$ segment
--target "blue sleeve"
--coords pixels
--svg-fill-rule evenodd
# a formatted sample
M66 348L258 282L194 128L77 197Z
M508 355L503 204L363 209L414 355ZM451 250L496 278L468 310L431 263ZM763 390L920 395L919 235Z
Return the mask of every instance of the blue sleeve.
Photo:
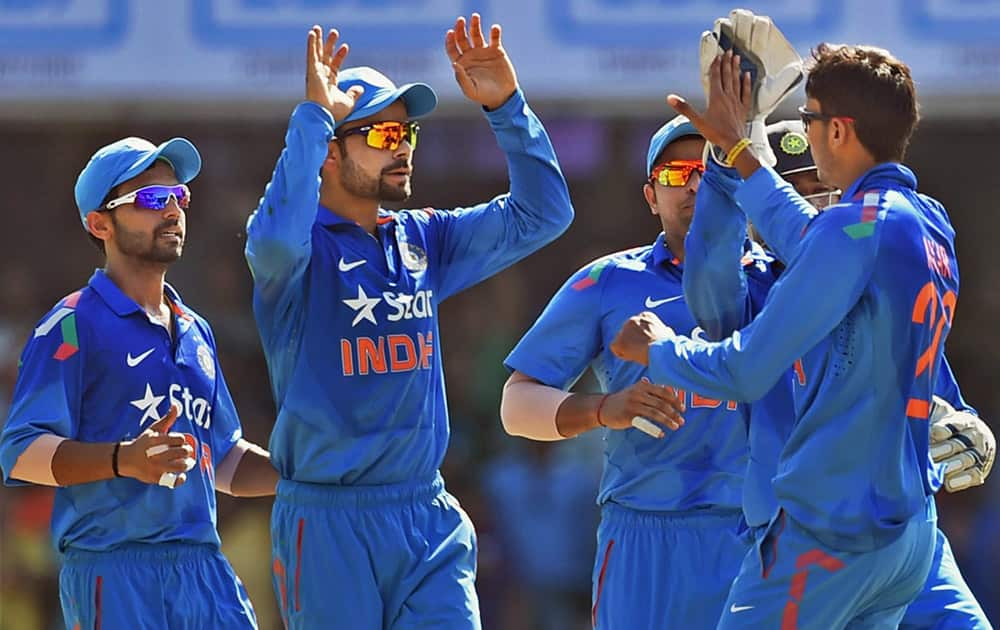
M696 196L694 215L685 242L683 284L685 300L696 323L705 331L707 339L720 340L748 323L750 319L747 281L741 262L746 234L746 217L731 197L742 181L733 172L723 169L710 160Z
M214 336L208 328L210 342L215 359L215 398L212 405L212 437L213 449L212 458L213 467L217 467L233 447L243 436L242 428L238 413L223 373Z
M942 354L938 377L935 389L934 394L949 402L956 410L965 411L978 415L977 410L967 403L962 394L950 365L946 356Z
M428 253L436 258L438 270L436 295L442 300L496 273L544 246L563 233L570 224L574 214L565 180L561 172L554 150L540 121L525 102L522 92L518 90L503 106L486 114L501 149L506 153L511 191L488 202L469 208L435 212L432 219L436 227L436 251Z
M849 208L826 210L812 222L795 257L771 291L762 311L748 326L721 342L698 342L682 336L675 336L652 344L649 351L649 374L652 381L697 391L711 398L751 402L762 397L794 362L832 332L856 304L868 283L877 250L879 228L868 238L852 239L842 228L857 222L858 210Z
M0 437L0 461L5 485L26 485L9 477L18 458L33 441L45 433L72 439L77 438L84 385L84 363L87 350L86 341L78 332L79 324L76 311L66 314L52 327L47 326L59 315L59 310L53 310L38 326L21 355L20 367L7 420Z
M794 187L769 167L763 166L743 182L736 192L734 198L766 242L768 246L780 260L786 263L794 259L800 246L807 227L818 214L818 210L795 191Z
M302 102L292 113L285 139L285 145L258 207L248 219L245 253L254 281L257 296L275 312L280 313L290 302L291 297L298 294L300 281L311 257L311 232L318 209L321 167L327 156L329 143L334 134L334 119L326 109L312 102Z
M552 387L567 390L574 384L598 355L603 346L601 327L601 300L604 282L592 282L592 275L601 276L601 261L597 261L576 272L558 291L532 326L504 361L508 369L519 371Z

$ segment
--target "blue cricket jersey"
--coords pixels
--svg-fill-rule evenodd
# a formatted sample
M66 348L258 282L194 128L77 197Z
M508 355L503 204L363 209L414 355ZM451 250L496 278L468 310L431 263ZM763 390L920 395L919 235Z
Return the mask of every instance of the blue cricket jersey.
M685 295L695 319L717 340L748 324L762 308L766 296L777 277L777 273L745 273L743 265L736 261L733 252L744 240L746 217L732 198L741 181L733 169L724 169L710 162L696 199L696 211L685 243L686 251ZM776 473L781 452L795 424L793 388L804 386L801 366L796 365L785 373L767 394L752 404L749 431L750 454L743 496L744 515L749 525L755 527L767 524L779 507L771 483ZM962 396L946 358L943 359L935 393L959 408L975 413ZM778 228L792 235L801 234L814 214L806 209ZM932 487L936 492L943 480L943 466L932 463ZM708 329L714 324L718 330Z
M608 348L626 319L648 309L678 330L699 334L682 294L683 267L668 249L662 233L654 244L606 256L582 268L563 285L505 361L505 365L558 389L569 389L589 366L593 368L603 392L615 393L639 381L648 372L641 365L617 359ZM604 430L605 458L598 503L613 502L636 510L681 511L704 509L738 509L747 453L745 407L734 402L708 398L691 389L678 393L687 406L685 426L676 431L667 431L664 440L655 439L636 429Z
M135 438L177 403L181 410L171 431L183 433L195 452L196 466L187 473L187 481L174 490L126 477L56 488L52 520L53 543L58 550L106 551L125 543L182 542L221 545L217 532L214 470L242 435L238 417L218 361L214 337L208 323L185 305L172 287L164 285L174 314L173 336L120 290L101 270L97 270L86 287L63 299L40 321L21 356L21 365L7 422L0 437L0 460L6 485L23 484L9 476L19 456L38 437L47 433L82 442L115 442Z
M440 301L500 271L558 237L574 217L567 187L546 132L518 90L503 106L485 114L509 163L510 192L473 207L453 210L379 211L376 236L319 205L319 173L334 131L334 118L321 106L308 102L298 105L291 117L285 147L259 207L248 220L246 254L254 281L254 310L268 365L278 416L270 441L271 458L284 479L311 483L377 485L427 478L442 464L449 433L437 316Z
M780 456L772 486L779 505L829 547L862 552L888 544L900 534L908 520L923 510L935 484L927 450L929 403L937 385L943 346L958 298L958 273L953 244L954 233L944 209L935 200L917 193L914 173L900 164L880 164L861 176L844 194L845 201L816 215L772 169L761 168L738 189L735 198L770 245L789 264L755 320L722 342L712 343L676 337L652 344L649 371L657 382L701 388L710 395L749 401L760 399L794 366L801 385L793 391L795 420ZM811 218L802 232L791 229L803 214Z

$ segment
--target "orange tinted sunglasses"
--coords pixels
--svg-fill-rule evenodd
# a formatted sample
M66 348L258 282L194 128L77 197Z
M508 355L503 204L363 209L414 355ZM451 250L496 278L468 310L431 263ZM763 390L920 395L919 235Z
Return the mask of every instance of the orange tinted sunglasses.
M679 187L687 185L693 172L697 171L702 176L705 171L705 163L699 160L674 160L659 165L653 169L650 179L651 183L655 182L668 187Z
M342 138L347 136L364 134L366 138L366 144L371 147L383 150L396 150L404 139L410 144L411 149L415 150L417 143L417 138L420 127L418 123L414 121L401 122L397 121L387 121L336 132L336 136Z

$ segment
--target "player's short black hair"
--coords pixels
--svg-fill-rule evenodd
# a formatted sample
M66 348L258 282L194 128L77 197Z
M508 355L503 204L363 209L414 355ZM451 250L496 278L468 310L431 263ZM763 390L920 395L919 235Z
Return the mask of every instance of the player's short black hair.
M859 140L877 162L902 161L912 134L919 120L916 92L909 67L886 50L877 47L838 45L823 43L812 51L812 59L806 84L806 95L819 101L823 113L832 116L851 117Z

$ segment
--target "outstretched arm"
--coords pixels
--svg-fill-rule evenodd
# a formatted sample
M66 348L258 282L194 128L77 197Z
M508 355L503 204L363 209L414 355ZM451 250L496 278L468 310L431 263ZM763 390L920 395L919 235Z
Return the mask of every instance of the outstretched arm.
M507 157L510 192L473 207L434 213L430 220L437 226L435 253L440 270L437 294L443 299L496 273L552 241L568 227L574 217L568 189L549 138L542 124L527 104L517 82L513 66L502 44L500 25L492 25L488 44L483 34L480 17L474 13L467 32L465 19L460 17L446 35L445 48L454 68L456 80L466 97L482 106L499 145Z

